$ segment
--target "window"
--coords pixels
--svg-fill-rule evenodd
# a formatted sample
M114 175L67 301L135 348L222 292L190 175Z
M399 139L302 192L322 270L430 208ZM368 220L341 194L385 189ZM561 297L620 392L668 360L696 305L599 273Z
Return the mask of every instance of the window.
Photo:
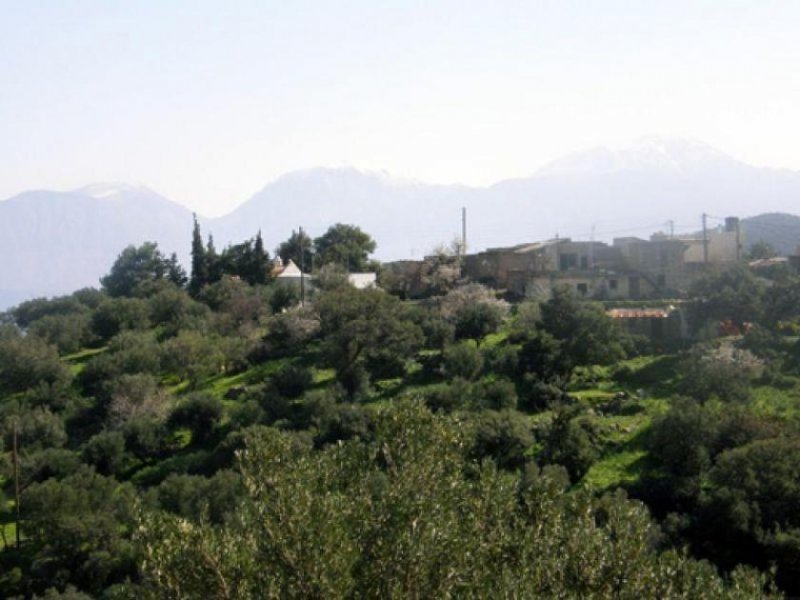
M611 290L617 290L618 288L618 280L614 279L610 279L608 283L610 291Z
M561 271L565 271L569 269L577 266L578 262L578 258L576 254L561 254L559 258L559 267Z

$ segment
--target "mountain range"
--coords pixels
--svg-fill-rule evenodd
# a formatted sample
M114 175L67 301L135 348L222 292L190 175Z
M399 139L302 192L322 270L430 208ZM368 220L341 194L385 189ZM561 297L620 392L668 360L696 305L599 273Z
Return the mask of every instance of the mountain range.
M628 235L645 236L673 225L676 231L697 231L704 211L712 225L720 224L725 216L760 217L742 222L746 241L767 240L783 253L794 252L800 239L800 218L787 215L800 205L800 172L750 166L699 142L648 137L623 147L591 149L553 161L527 178L506 180L487 187L427 184L354 169L316 168L290 173L275 180L227 215L213 219L199 218L204 232L213 234L217 247L252 237L260 229L268 247L275 247L300 225L314 237L336 222L354 223L372 235L378 244L377 259L419 258L438 245L449 242L461 232L461 207L466 207L469 251L557 236L605 240ZM147 188L122 184L96 184L72 191L29 191L0 202L0 310L29 297L62 294L84 286L95 286L125 245L154 240L167 253L175 252L187 263L192 223L191 211Z

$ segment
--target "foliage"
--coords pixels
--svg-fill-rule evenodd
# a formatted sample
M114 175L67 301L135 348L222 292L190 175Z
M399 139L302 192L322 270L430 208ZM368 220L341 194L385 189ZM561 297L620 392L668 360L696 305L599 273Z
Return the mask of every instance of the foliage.
M70 374L66 367L60 362L57 350L39 338L34 336L0 338L0 393L5 392L9 393L20 392L43 383L48 384L63 384L69 381Z
M465 441L459 428L412 405L379 414L374 443L348 442L318 451L298 450L288 435L270 431L249 442L241 466L247 494L235 518L222 528L151 513L141 521L139 544L146 556L143 562L145 580L136 592L143 597L249 598L254 597L443 597L455 596L666 597L749 597L761 595L765 582L752 574L738 570L730 584L722 582L711 567L671 552L660 555L653 549L657 530L640 505L619 497L605 501L580 492L566 496L548 474L527 478L525 487L487 463L465 478Z
M745 322L756 322L762 317L764 288L762 283L745 267L736 267L714 276L710 276L699 280L693 284L690 290L689 317L695 331L711 320L720 321L730 320L736 327L742 328Z
M114 475L122 468L125 458L125 439L122 433L117 431L104 431L90 438L82 450L82 457L86 463L93 466L100 475Z
M563 345L563 351L574 365L610 364L626 357L629 341L624 333L614 321L606 315L601 305L579 300L569 287L555 287L550 299L541 305L541 329L551 335Z
M760 240L752 244L746 256L751 260L768 259L778 256L775 250L769 243Z
M683 392L703 401L716 397L729 402L744 402L750 398L750 381L760 375L764 364L747 350L742 350L730 345L723 345L716 348L697 345L688 354L682 366L683 376L681 387Z
M68 354L76 352L87 346L91 345L93 341L91 333L89 317L84 313L77 313L68 315L47 315L38 319L31 324L28 330L28 334L42 339L47 343L56 347L61 354Z
M130 296L139 285L156 280L167 279L181 286L186 279L185 274L174 256L167 259L160 251L156 243L146 242L139 247L131 246L124 249L113 264L109 273L100 280L105 291L112 296Z
M61 587L70 582L85 590L95 593L102 591L108 581L119 581L135 572L135 552L127 536L133 525L133 505L135 494L133 487L99 475L89 468L84 467L72 475L61 480L52 479L31 485L26 491L23 505L24 533L37 556L29 574L33 590L43 590L54 585Z
M281 314L275 315L267 321L267 330L258 352L266 357L276 357L296 352L315 337L320 331L320 321L316 316L307 311L300 309L293 309Z
M469 380L477 378L480 374L483 367L483 357L478 349L473 345L469 343L459 343L448 346L444 351L444 368L448 376L453 377L458 377Z
M482 413L476 418L474 440L470 455L477 459L490 458L502 469L517 469L523 467L526 461L526 454L533 444L534 440L529 426L524 417L512 411L497 412L490 410Z
M355 394L363 381L359 373L367 369L376 376L387 360L395 361L407 359L421 344L421 332L404 310L399 300L378 289L357 290L353 288L340 288L320 295L316 305L319 316L325 354L329 363L336 369L339 380L351 394Z
M556 464L561 465L568 471L571 481L576 482L580 480L598 457L598 452L589 423L581 418L574 409L566 408L558 411L555 416L544 441L544 448L541 458L545 464Z
M171 428L185 427L192 431L192 443L199 444L209 440L222 415L222 405L220 401L212 396L202 393L196 393L191 395L184 401L176 406L169 416L168 423Z
M276 256L281 258L285 262L292 261L299 267L304 270L311 270L313 252L314 248L312 239L301 229L298 231L292 230L290 237L279 245L275 250Z
M133 330L143 330L150 327L150 308L146 300L138 298L114 298L102 303L93 313L91 318L92 332L102 341L107 341L124 331Z
M361 272L370 270L370 266L368 259L369 254L375 251L376 245L369 235L356 226L338 223L329 228L324 234L313 241L317 255L317 264L322 265L330 263L335 263L344 267L349 272Z

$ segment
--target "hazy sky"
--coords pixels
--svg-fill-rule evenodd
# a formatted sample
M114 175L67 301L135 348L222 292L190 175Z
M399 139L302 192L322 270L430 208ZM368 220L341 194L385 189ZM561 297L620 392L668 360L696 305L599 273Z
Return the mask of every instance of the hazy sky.
M569 152L652 133L697 138L752 164L800 169L800 2L742 1L486 1L221 1L0 1L0 199L30 188L70 189L96 180L142 183L209 216L225 212L286 171L313 166L353 166L431 182L485 184L508 177L529 175L547 161Z

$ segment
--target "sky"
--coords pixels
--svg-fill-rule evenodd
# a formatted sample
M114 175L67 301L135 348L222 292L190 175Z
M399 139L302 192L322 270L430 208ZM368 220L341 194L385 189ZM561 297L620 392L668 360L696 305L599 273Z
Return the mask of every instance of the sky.
M96 181L120 181L147 186L207 216L223 215L285 172L317 166L354 167L432 183L486 185L505 178L527 176L552 159L593 146L619 143L648 134L697 139L753 165L800 169L800 2L763 0L555 1L385 0L269 1L205 0L69 1L0 0L0 199L31 189L72 189Z

